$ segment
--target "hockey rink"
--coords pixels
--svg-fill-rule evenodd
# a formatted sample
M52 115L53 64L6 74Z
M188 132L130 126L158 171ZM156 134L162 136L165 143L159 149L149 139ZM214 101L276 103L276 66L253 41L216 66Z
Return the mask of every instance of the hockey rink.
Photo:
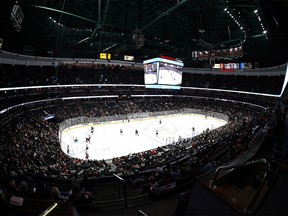
M227 122L221 119L210 117L206 117L203 115L193 114L186 115L178 115L158 117L156 118L132 120L123 122L106 122L101 124L77 125L63 130L61 136L61 150L72 157L81 159L102 160L102 159L106 160L130 154L145 151L169 144L177 141L181 138L185 138L195 136L201 133L208 128L211 130L225 125ZM91 127L95 128L92 134L91 132ZM134 134L137 129L138 135ZM123 133L119 133L122 129ZM90 139L90 142L86 139Z

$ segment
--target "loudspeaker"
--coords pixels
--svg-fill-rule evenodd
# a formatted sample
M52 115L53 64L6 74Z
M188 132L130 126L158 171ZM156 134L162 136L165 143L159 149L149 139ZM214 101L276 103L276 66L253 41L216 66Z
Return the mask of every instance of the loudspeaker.
M134 32L133 37L133 41L137 48L141 48L140 47L144 46L144 36L140 30L138 30Z

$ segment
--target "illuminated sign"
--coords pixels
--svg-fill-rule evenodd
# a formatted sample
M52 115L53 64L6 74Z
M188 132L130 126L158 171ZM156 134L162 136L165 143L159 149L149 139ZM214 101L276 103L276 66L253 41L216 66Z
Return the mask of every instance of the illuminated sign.
M161 55L163 56L160 56L160 58L166 59L174 61L176 60L176 58L165 56Z
M225 72L233 72L239 69L239 64L237 63L221 63L220 66L220 71Z
M110 53L106 54L108 53L100 53L100 59L111 59L111 54Z
M134 56L124 55L124 60L130 61L134 61Z
M219 63L215 63L213 66L213 69L220 69L220 64Z

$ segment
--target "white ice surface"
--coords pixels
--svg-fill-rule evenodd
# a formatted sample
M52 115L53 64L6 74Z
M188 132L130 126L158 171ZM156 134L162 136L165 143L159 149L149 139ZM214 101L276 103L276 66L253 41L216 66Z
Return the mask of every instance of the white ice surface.
M87 152L89 156L89 159L95 160L108 159L121 156L156 148L170 143L178 141L179 137L184 138L195 136L202 132L208 128L212 130L226 124L227 122L220 119L209 117L206 118L202 115L190 114L188 115L179 115L160 117L151 119L133 120L129 122L116 122L110 123L108 122L101 124L77 125L66 129L62 132L61 141L61 150L67 154L67 147L69 144L69 156L76 158L85 159L86 155L86 147L88 146ZM85 142L88 136L91 136L90 143ZM139 136L134 135L136 128L139 132ZM91 126L94 126L94 133L91 135ZM123 129L123 135L120 134L120 129ZM77 136L78 142L73 142ZM156 131L158 131L158 136L156 136ZM194 126L195 131L191 130ZM160 118L162 123L159 122Z

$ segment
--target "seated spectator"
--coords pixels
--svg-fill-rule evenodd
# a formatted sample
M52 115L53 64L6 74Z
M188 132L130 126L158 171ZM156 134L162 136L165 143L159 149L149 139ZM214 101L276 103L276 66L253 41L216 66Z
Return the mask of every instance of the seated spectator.
M161 179L154 184L154 187L161 187L168 184L172 182L174 182L174 180L171 176L169 171L167 170L166 170L163 172L162 179Z
M190 181L192 178L191 172L190 172L184 167L183 166L180 170L180 175L176 180L177 185L181 185L186 183Z
M166 170L163 172L162 179L156 182L155 184L151 185L150 189L150 193L155 194L161 195L162 194L166 192L168 192L176 188L176 182L171 176L169 171L167 170Z
M49 187L44 183L43 182L39 182L37 187L37 191L36 196L37 194L38 198L43 199L49 199L50 197L50 191L51 191Z
M75 202L82 201L92 201L94 198L92 194L88 191L81 191L80 185L78 184L73 184L72 188L72 192L70 196L69 197L69 201Z
M132 188L137 187L139 187L144 181L144 176L139 174L139 171L136 170L134 174L135 175L131 177L130 180L130 184Z
M153 175L156 181L163 179L162 178L163 168L159 167L157 167Z
M84 212L88 210L98 208L94 205L93 201L94 199L93 194L87 191L81 191L80 186L79 184L74 184L72 187L72 192L68 199L68 200L72 202L78 213L79 212Z
M203 166L201 167L199 171L201 172L199 173L205 173L214 169L214 167L212 163L210 163L212 162L206 159L204 159L203 162Z
M90 191L92 194L92 192L95 193L94 182L90 180L89 180L87 176L84 176L81 182L80 183L80 189L82 192L86 191Z
M7 191L13 194L15 194L19 191L18 190L15 180L11 179L12 180L9 180L7 187Z
M21 181L19 187L19 191L17 193L19 196L30 197L32 196L32 191L30 191L28 185L26 181Z
M145 184L142 185L142 193L145 193L150 191L151 186L155 184L156 182L155 178L152 174L148 179Z
M59 190L58 187L52 187L50 193L51 200L55 202L60 202L64 200L62 198Z
M176 166L174 165L172 165L171 168L170 174L172 178L177 179L181 177L181 175L180 171L178 171Z

